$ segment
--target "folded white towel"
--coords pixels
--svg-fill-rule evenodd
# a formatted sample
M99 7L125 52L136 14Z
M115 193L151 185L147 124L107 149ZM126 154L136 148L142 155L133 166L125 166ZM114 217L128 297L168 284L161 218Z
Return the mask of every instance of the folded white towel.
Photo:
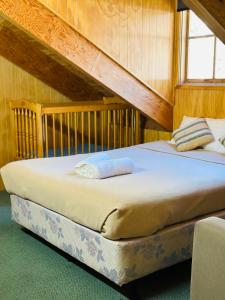
M75 169L82 167L86 165L98 163L96 162L101 161L108 160L110 159L109 155L105 154L107 153L101 152L103 153L98 153L91 156L81 161L76 164Z
M129 158L110 159L105 156L101 161L100 157L99 156L97 160L97 155L90 157L87 159L78 163L75 167L75 172L80 175L88 178L97 179L101 179L111 177L118 175L122 175L132 173L134 167L133 164L132 160Z

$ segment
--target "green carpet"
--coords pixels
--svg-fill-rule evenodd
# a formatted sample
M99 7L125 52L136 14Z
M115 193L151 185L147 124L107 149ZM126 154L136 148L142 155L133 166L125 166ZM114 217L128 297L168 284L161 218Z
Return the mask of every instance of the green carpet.
M189 299L190 271L190 262L181 263L175 266L155 273L138 280L122 289L118 288L107 280L89 268L84 266L47 243L24 230L10 219L10 203L8 193L0 192L0 300L37 300L35 299L67 300L71 299L88 300L128 299L128 294L135 290L137 295L136 299L149 299L162 300Z

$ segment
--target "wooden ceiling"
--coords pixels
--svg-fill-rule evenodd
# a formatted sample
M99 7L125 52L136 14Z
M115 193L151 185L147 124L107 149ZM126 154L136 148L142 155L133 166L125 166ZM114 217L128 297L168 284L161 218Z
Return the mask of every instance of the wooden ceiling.
M37 0L0 0L0 54L72 99L81 100L99 99L105 96L117 95L127 101L153 120L160 127L168 130L172 130L172 106L161 96L149 86L135 77L76 31Z
M183 0L184 4L194 11L208 26L225 45L225 0Z

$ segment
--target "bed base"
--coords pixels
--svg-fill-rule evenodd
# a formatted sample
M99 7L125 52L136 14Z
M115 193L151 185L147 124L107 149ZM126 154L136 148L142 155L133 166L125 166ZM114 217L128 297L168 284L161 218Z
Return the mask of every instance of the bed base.
M192 254L192 248L194 225L196 221L208 217L209 215L179 224L167 227L159 232L147 237L113 241L105 238L99 233L78 224L61 215L41 206L37 204L14 195L11 195L12 211L12 219L21 225L70 255L103 275L115 283L120 286L154 272L190 258ZM225 210L211 214L225 219Z

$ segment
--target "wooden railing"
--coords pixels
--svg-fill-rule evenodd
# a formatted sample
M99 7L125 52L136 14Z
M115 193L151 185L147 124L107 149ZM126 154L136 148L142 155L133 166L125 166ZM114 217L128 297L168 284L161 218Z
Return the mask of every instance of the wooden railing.
M43 105L30 102L26 100L11 101L11 108L13 112L13 133L15 140L15 159L23 159L41 157L58 156L71 155L81 153L101 151L129 146L136 144L140 142L140 114L128 104L121 103L115 104L106 104L102 101L98 101L47 105Z

